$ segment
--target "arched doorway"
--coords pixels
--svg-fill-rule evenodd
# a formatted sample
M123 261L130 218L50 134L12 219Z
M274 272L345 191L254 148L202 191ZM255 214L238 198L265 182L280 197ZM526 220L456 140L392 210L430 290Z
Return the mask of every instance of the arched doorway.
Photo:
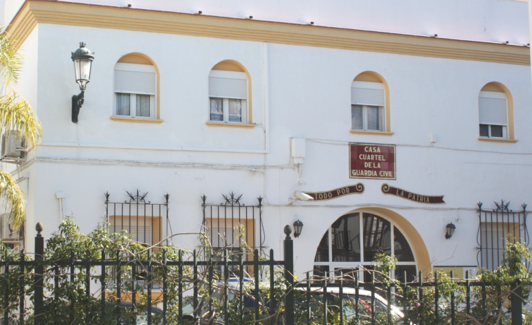
M360 266L370 269L378 253L383 253L387 255L395 255L398 261L395 271L390 276L402 281L406 272L408 281L412 281L418 270L418 264L414 253L406 237L394 222L369 211L359 211L342 216L336 220L325 233L317 249L314 264L314 274L321 275L326 271L330 274L341 271L348 272Z

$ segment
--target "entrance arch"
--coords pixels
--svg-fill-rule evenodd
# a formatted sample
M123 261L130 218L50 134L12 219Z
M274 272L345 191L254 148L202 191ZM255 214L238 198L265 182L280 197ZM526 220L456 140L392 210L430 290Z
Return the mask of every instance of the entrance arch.
M431 272L431 265L429 255L423 240L417 231L410 222L396 212L383 208L360 208L343 215L333 223L324 235L316 251L314 266L315 273L326 271L331 272L342 269L351 269L358 266L370 267L377 253L381 252L388 255L393 254L399 259L395 274L398 279L403 277L403 272L407 272L409 280L420 271Z

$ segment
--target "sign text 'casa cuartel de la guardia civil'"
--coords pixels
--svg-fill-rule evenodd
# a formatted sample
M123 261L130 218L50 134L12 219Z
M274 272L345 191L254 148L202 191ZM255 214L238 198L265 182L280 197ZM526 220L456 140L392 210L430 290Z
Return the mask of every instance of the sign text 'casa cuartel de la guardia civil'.
M362 143L349 143L349 177L356 179L380 179L395 180L396 178L395 161L395 145L372 144Z

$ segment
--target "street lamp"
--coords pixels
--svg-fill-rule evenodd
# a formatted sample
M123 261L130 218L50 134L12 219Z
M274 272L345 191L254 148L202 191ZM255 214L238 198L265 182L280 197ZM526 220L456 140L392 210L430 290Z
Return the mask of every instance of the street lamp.
M72 122L77 124L80 108L82 107L84 100L84 93L87 84L90 80L92 65L94 58L94 54L89 49L85 48L86 43L80 42L80 48L73 52L71 56L74 66L76 81L79 85L80 90L81 90L80 94L72 96Z
M445 237L446 239L450 239L453 235L456 228L456 226L452 223L450 223L446 225L446 233Z

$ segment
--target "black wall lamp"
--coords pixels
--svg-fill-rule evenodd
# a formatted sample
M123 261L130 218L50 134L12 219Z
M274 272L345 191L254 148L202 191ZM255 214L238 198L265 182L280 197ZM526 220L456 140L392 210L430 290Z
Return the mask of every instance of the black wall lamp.
M86 43L80 42L80 48L73 52L72 53L71 57L73 61L74 65L76 81L79 85L80 90L81 90L80 94L72 96L72 122L77 124L80 108L82 107L84 100L84 93L87 84L90 80L92 65L94 58L94 54L89 49L85 48Z
M445 237L446 239L450 239L453 235L456 228L456 226L452 223L450 223L446 225L446 233Z
M303 224L300 220L298 220L293 223L294 228L294 236L295 238L299 237L302 232Z

